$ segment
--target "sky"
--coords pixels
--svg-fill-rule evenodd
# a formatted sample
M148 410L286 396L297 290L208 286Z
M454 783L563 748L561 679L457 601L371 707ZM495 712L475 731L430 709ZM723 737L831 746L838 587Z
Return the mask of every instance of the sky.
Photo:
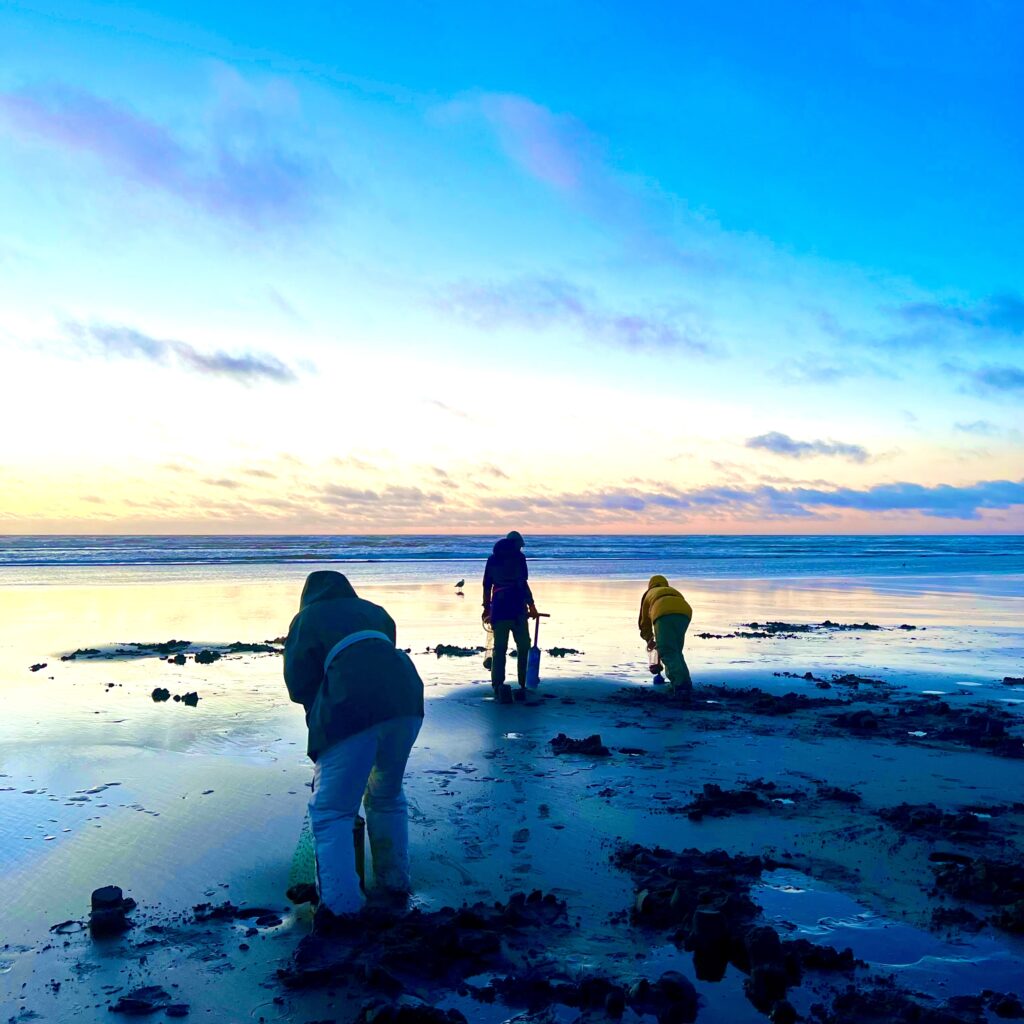
M592 533L1024 533L1024 8L1011 0L863 2L457 2L46 3L9 1L0 10L0 351L6 371L0 413L0 533L418 533L526 531Z

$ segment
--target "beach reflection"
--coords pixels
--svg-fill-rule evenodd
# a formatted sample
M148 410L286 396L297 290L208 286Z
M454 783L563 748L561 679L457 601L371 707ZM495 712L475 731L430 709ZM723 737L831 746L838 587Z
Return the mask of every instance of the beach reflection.
M108 679L117 683L213 687L221 712L234 714L286 701L277 657L244 656L205 666L174 667L150 658L130 663L60 662L60 655L77 649L137 641L189 640L198 646L271 640L286 634L305 572L283 566L277 577L210 579L189 583L153 572L146 583L118 583L117 575L89 569L95 583L67 585L0 585L0 612L7 627L0 642L0 683L8 713L0 731L12 738L26 729L59 729L60 718L78 708L81 683ZM1017 593L945 590L901 580L893 582L720 580L676 581L696 610L687 641L687 656L696 680L731 678L744 671L771 678L771 671L863 671L871 669L948 677L945 683L999 683L1004 675L1019 674L1019 655L1024 639L1024 599ZM646 656L635 624L643 582L540 579L535 588L539 607L552 615L541 626L541 648L566 647L584 652L579 656L543 659L543 673L550 678L599 675L646 681ZM359 594L386 606L398 624L399 645L410 649L432 694L447 686L488 680L480 657L437 658L425 651L441 643L472 647L485 644L476 578L469 572L463 598L450 583L359 582ZM870 622L890 629L806 634L793 639L701 638L702 633L724 636L754 621L820 622L827 618L839 622ZM43 688L48 702L60 697L42 723L21 721L18 714L35 711ZM48 668L29 675L28 666L44 662ZM1004 690L975 696L1008 696Z
M278 654L229 655L212 664L173 665L155 658L60 661L60 655L79 648L181 639L199 646L278 639L289 627L306 571L284 566L280 571L184 578L179 570L124 577L101 570L76 572L74 585L0 585L0 686L6 712L0 721L0 896L11 923L6 941L36 943L54 922L79 917L89 892L99 884L119 884L148 907L182 908L201 899L237 898L278 907L302 820L310 772L302 710L287 700ZM650 801L629 795L647 784L662 796L697 785L714 766L738 764L754 775L791 762L805 769L815 757L840 762L812 736L793 754L789 734L742 736L725 754L700 733L664 734L665 753L635 762L625 779L615 769L553 759L547 740L559 730L603 731L632 746L647 747L654 737L621 729L621 712L597 700L616 684L649 686L645 652L635 623L644 581L537 579L536 604L552 616L541 626L541 646L578 648L580 656L543 657L541 695L538 708L493 708L481 657L437 658L427 647L484 645L476 575L468 569L429 583L366 578L356 584L361 595L385 605L398 623L399 644L410 648L427 686L427 722L409 766L420 897L433 903L502 893L520 878L502 878L521 825L511 814L537 816L531 827L542 856L521 866L564 888L576 906L620 907L630 898L627 879L613 875L588 883L585 897L568 890L605 833L662 841L668 818L648 815ZM1022 600L1004 576L998 594L965 582L956 590L907 582L675 580L696 609L686 651L695 680L817 693L814 683L772 674L862 672L910 691L936 690L950 701L1014 699L1001 677L1020 673ZM701 639L700 633L727 634L752 621L822 622L872 622L887 629L798 635L795 639ZM199 692L197 708L150 699L157 684L175 693ZM683 775L662 777L663 757L687 758ZM611 803L590 798L610 784L617 794ZM453 584L460 574L468 579L464 598ZM914 770L906 778L930 779L934 773ZM464 859L475 859L468 889ZM734 838L750 837L741 821ZM691 828L677 815L670 827ZM706 759L696 775L690 761ZM216 1001L215 984L203 998Z

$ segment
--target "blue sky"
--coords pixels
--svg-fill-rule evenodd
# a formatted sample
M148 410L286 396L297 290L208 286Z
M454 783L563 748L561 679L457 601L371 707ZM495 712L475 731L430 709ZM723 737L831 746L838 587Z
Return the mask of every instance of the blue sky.
M1024 287L1017 242L1023 235L1024 12L1016 4L835 3L425 5L271 4L7 4L0 19L0 346L20 386L0 417L5 436L20 439L0 463L0 527L12 530L476 530L511 521L535 530L771 531L1020 531L1024 526Z

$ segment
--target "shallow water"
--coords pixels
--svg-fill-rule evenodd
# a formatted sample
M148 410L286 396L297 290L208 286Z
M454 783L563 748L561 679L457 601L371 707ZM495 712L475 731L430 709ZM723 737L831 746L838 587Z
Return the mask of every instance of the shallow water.
M949 939L907 923L895 921L873 911L865 903L799 871L780 869L765 873L760 884L753 888L750 895L763 909L766 917L782 934L794 938L804 938L840 949L851 948L855 956L868 962L870 966L891 971L908 987L926 986L929 991L942 991L945 995L976 994L986 988L1001 992L1018 990L1024 975L1024 942L990 931Z
M179 667L157 660L60 662L60 654L82 647L180 637L202 644L263 640L285 633L308 566L256 566L97 568L0 570L0 692L5 712L0 719L0 904L6 912L4 940L26 948L3 955L0 978L21 978L13 964L31 956L52 923L81 916L91 889L115 881L150 906L179 909L220 894L278 906L301 823L310 775L301 710L287 701L277 655L246 655ZM1006 575L993 580L699 580L684 586L696 613L686 652L695 679L820 694L812 682L775 676L774 671L877 675L912 694L935 689L949 702L993 700L1021 708L1001 677L1024 675L1024 579ZM400 645L411 647L431 700L451 698L446 716L431 717L411 763L414 774L510 745L532 756L538 742L523 709L467 739L451 724L470 683L487 692L481 659L439 659L424 650L439 643L484 644L476 587L457 597L448 565L416 583L393 580L388 567L365 566L359 590L389 608L398 623ZM581 657L542 659L543 691L571 681L578 696L602 679L647 686L646 655L636 629L636 608L643 586L635 581L557 578L550 564L535 586L538 605L553 616L542 625L541 646L578 647ZM911 935L857 922L867 907L838 901L839 893L804 885L806 902L787 892L784 915L799 928L832 928L831 942L918 976L934 990L969 977L1007 988L999 948L971 947L966 962L927 933ZM488 885L466 872L457 849L445 853L448 826L417 806L445 793L443 777L423 775L411 791L415 840L425 867L425 903L454 898L444 887L459 878L456 896L484 897ZM919 629L801 635L795 640L700 639L698 632L727 633L751 621L819 622L825 620L918 625ZM742 980L733 973L705 997L733 1021L760 1019L742 996ZM753 775L764 771L766 755L785 763L784 739L757 735L730 756ZM513 779L480 771L481 801L523 800ZM571 818L579 842L600 840L592 801ZM542 763L536 769L573 782L596 775L593 765ZM155 685L202 695L196 709L149 699ZM669 822L648 823L627 807L615 828L640 830L652 842ZM682 968L678 951L645 951L644 972ZM886 946L862 946L896 934L915 953L912 964L893 959ZM628 903L628 884L621 878L609 899L614 907ZM468 823L488 808L450 801ZM637 763L647 777L660 779L656 764ZM665 788L678 788L679 778L665 777ZM582 889L566 898L586 903Z
M8 873L28 856L21 845L51 834L38 865L60 856L63 847L80 841L81 830L100 829L83 811L96 805L67 803L79 788L112 779L126 781L121 798L103 811L134 803L168 814L162 803L181 791L208 787L182 781L227 769L305 775L302 710L287 702L277 655L242 655L207 665L173 666L158 660L60 662L59 654L81 647L177 637L205 643L268 639L285 633L304 573L283 565L274 579L257 582L245 576L185 583L171 570L153 569L147 583L109 582L105 570L89 569L90 584L5 586L0 572L0 692L6 712L0 721L0 770L16 781L13 791L0 792L0 822L6 835L0 866ZM1021 674L1024 648L1024 596L933 590L895 591L850 581L705 581L686 589L696 612L686 649L695 679L818 693L812 682L773 676L775 671L878 674L910 692L933 692L952 702L993 698L1014 711L1022 705L1001 677ZM546 581L537 583L537 602L553 616L542 626L541 643L582 649L582 657L543 658L542 673L549 682L598 676L646 685L646 656L634 622L641 588L626 581ZM431 584L366 584L360 591L387 606L399 624L399 643L411 647L430 699L471 682L486 685L481 659L437 658L424 649L438 643L483 644L477 603L439 582ZM769 619L814 623L825 619L918 625L919 630L804 634L792 640L701 640L697 632L728 633L741 623ZM199 708L152 703L149 693L158 683L176 693L199 690ZM40 662L48 667L32 674L28 666Z

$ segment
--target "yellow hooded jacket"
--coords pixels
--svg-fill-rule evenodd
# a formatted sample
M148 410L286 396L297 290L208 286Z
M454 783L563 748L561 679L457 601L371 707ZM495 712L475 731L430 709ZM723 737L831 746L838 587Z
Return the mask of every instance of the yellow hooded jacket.
M692 618L692 608L680 592L669 585L667 579L660 575L654 575L650 580L642 599L638 624L641 635L646 642L654 639L653 623L659 618L668 614L681 614Z

